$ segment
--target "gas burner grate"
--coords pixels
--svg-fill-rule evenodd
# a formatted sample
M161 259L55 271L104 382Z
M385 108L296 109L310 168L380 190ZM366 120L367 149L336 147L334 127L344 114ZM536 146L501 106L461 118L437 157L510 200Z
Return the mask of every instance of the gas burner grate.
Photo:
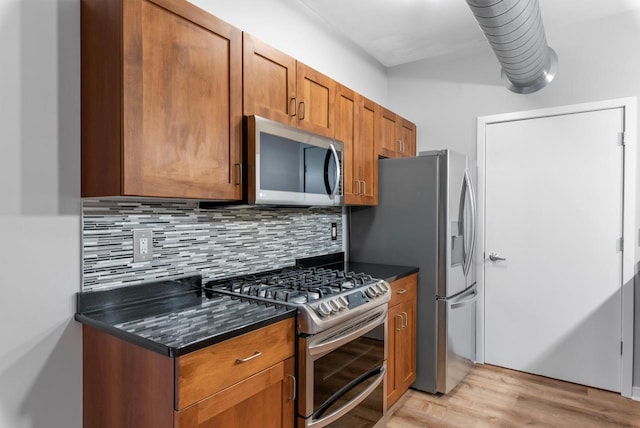
M303 304L339 294L359 287L363 287L375 281L372 277L363 273L357 273L319 267L305 268L294 267L260 274L250 274L226 280L212 281L205 288L226 290L235 294L297 304Z

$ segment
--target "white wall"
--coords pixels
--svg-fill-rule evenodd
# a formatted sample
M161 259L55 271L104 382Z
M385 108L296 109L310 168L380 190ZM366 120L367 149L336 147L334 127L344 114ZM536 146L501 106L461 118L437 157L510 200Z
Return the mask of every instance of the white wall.
M73 297L80 287L79 130L79 4L78 0L38 1L0 0L0 121L2 154L0 160L0 257L0 427L78 427L81 423L81 347L80 326L72 319L75 307Z
M340 35L328 32L324 23L298 0L188 0L201 8L268 43L269 44L378 103L387 106L387 85L386 70L383 66Z
M79 0L0 0L0 148L0 257L0 428L80 428L82 407L81 328L72 318L75 310L74 295L80 288L80 209ZM350 45L323 31L307 10L295 0L270 0L266 1L230 0L213 2L201 0L200 4L210 11L380 103L386 104L387 81L384 69Z
M548 44L558 53L559 63L557 76L549 86L534 94L522 95L512 93L503 86L500 79L500 67L486 41L464 52L389 69L389 102L392 109L416 122L418 130L418 151L446 147L476 157L476 117L481 116L640 95L640 17L640 12L634 11L586 23L566 25L562 28L547 30ZM640 317L636 315L634 365L634 385L640 385ZM636 281L636 307L640 307L640 290ZM640 205L636 210L636 232L640 223ZM640 250L636 241L636 264L640 259Z

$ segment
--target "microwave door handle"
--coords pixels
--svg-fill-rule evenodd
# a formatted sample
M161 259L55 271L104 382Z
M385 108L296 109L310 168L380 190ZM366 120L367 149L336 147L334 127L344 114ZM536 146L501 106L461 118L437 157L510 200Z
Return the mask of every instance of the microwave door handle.
M337 152L333 144L329 144L329 147L333 154L336 169L335 180L335 184L331 194L331 197L335 197L336 194L339 188L341 172L340 169L340 162L338 157Z

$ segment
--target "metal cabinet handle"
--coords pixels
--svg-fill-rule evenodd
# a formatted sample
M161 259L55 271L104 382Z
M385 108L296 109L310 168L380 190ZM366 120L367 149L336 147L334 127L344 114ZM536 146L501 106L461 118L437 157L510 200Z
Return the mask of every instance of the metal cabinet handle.
M398 290L397 293L398 294L404 294L409 290L405 289L400 289L402 290Z
M402 142L401 140L397 140L398 152L401 152L402 150Z
M244 363L254 359L262 355L263 354L259 351L254 351L256 352L252 355L248 357L244 358L238 358L236 359L236 363L241 364L239 363Z
M360 193L360 182L359 180L355 180L356 188L355 195L359 195Z
M496 261L503 261L507 260L507 259L498 255L497 253L493 252L489 255L490 260L495 262Z
M237 172L236 181L235 185L241 185L242 183L242 165L241 163L237 163L235 164Z
M302 109L302 113L303 114L299 115L297 113L296 111L296 115L298 115L298 120L303 120L305 119L306 111L306 105L304 101L303 101L299 103L299 107L303 108Z
M366 195L366 181L362 181L363 185L363 190L361 194L362 195L364 195L362 196Z
M297 99L296 97L292 97L290 100L289 105L289 115L292 116L296 116L297 114ZM293 104L293 108L291 108L292 102Z
M405 329L407 327L408 323L408 314L406 312L402 312L401 314L403 321L402 329Z
M292 396L287 398L291 401L293 401L296 399L297 395L297 382L295 376L288 374L287 377L291 379L293 384L293 389L292 387L293 393L292 391Z
M402 327L403 321L402 316L403 315L399 314L394 317L395 327L396 331L398 331L402 330L403 326ZM400 327L398 327L398 325L397 320L399 316L400 320Z

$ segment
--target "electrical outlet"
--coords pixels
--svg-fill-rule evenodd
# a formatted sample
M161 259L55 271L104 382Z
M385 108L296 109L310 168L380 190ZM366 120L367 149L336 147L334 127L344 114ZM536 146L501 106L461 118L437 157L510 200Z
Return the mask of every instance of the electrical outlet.
M337 240L337 223L331 223L331 240Z
M134 252L133 256L134 262L142 262L151 260L153 252L152 249L152 230L133 230L133 248Z

